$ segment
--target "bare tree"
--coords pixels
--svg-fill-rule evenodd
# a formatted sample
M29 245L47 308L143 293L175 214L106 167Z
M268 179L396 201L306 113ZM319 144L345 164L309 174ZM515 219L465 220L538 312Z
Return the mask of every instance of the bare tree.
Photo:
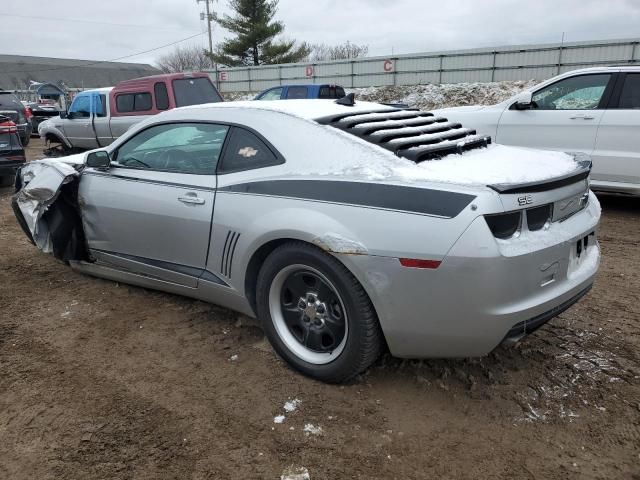
M313 62L317 61L350 59L363 57L367 56L369 49L368 45L358 45L348 41L343 44L333 46L322 43L323 44L314 44L309 46L311 51L306 60Z
M199 71L214 68L214 63L209 57L204 49L196 46L187 46L183 47L177 46L173 51L159 57L156 62L159 69L166 73L189 71Z

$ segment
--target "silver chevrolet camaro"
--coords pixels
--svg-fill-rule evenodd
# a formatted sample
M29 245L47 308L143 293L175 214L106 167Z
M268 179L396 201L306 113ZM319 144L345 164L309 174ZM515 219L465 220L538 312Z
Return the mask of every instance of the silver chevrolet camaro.
M588 187L590 162L576 156L493 145L491 139L431 113L355 101L349 97L337 101L235 102L174 109L141 122L107 148L69 157L31 162L18 173L13 206L18 221L32 242L79 272L204 300L259 318L274 349L295 369L323 381L342 382L365 370L386 348L395 356L409 358L481 356L503 343L517 341L572 305L591 288L601 258L596 233L600 217L599 203Z

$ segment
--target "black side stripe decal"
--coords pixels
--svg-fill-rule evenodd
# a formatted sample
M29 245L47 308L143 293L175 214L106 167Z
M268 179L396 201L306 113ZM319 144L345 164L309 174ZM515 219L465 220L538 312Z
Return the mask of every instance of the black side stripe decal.
M219 192L226 192L272 196L319 201L391 210L453 218L463 211L476 197L469 194L423 188L377 183L321 180L273 180L269 181L261 181L232 185L220 188Z
M131 255L100 250L95 250L95 251L141 263L154 267L188 276L205 280L212 283L228 286L226 282L225 282L215 274L207 270L153 259Z
M223 275L228 278L231 278L232 265L236 247L241 234L233 231L229 231L226 238L222 254L220 270Z

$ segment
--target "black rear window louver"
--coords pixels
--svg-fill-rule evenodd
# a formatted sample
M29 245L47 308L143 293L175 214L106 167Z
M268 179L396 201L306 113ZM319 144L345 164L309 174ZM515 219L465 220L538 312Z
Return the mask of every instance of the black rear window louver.
M474 129L464 128L460 123L448 121L445 117L438 117L431 113L409 108L405 109L392 109L365 111L321 118L316 120L320 124L331 126L386 149L397 155L418 163L429 160L437 159L450 154L458 153L477 148L485 147L491 143L491 136L478 135Z

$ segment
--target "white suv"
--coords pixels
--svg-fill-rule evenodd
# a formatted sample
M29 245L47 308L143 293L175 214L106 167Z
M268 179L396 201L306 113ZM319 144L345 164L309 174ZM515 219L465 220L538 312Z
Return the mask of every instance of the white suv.
M555 77L496 105L447 108L435 111L476 130L481 134L491 135L496 143L571 152L582 152L590 155L593 161L591 184L593 190L640 195L640 67L622 66L618 67L598 67L572 71Z

